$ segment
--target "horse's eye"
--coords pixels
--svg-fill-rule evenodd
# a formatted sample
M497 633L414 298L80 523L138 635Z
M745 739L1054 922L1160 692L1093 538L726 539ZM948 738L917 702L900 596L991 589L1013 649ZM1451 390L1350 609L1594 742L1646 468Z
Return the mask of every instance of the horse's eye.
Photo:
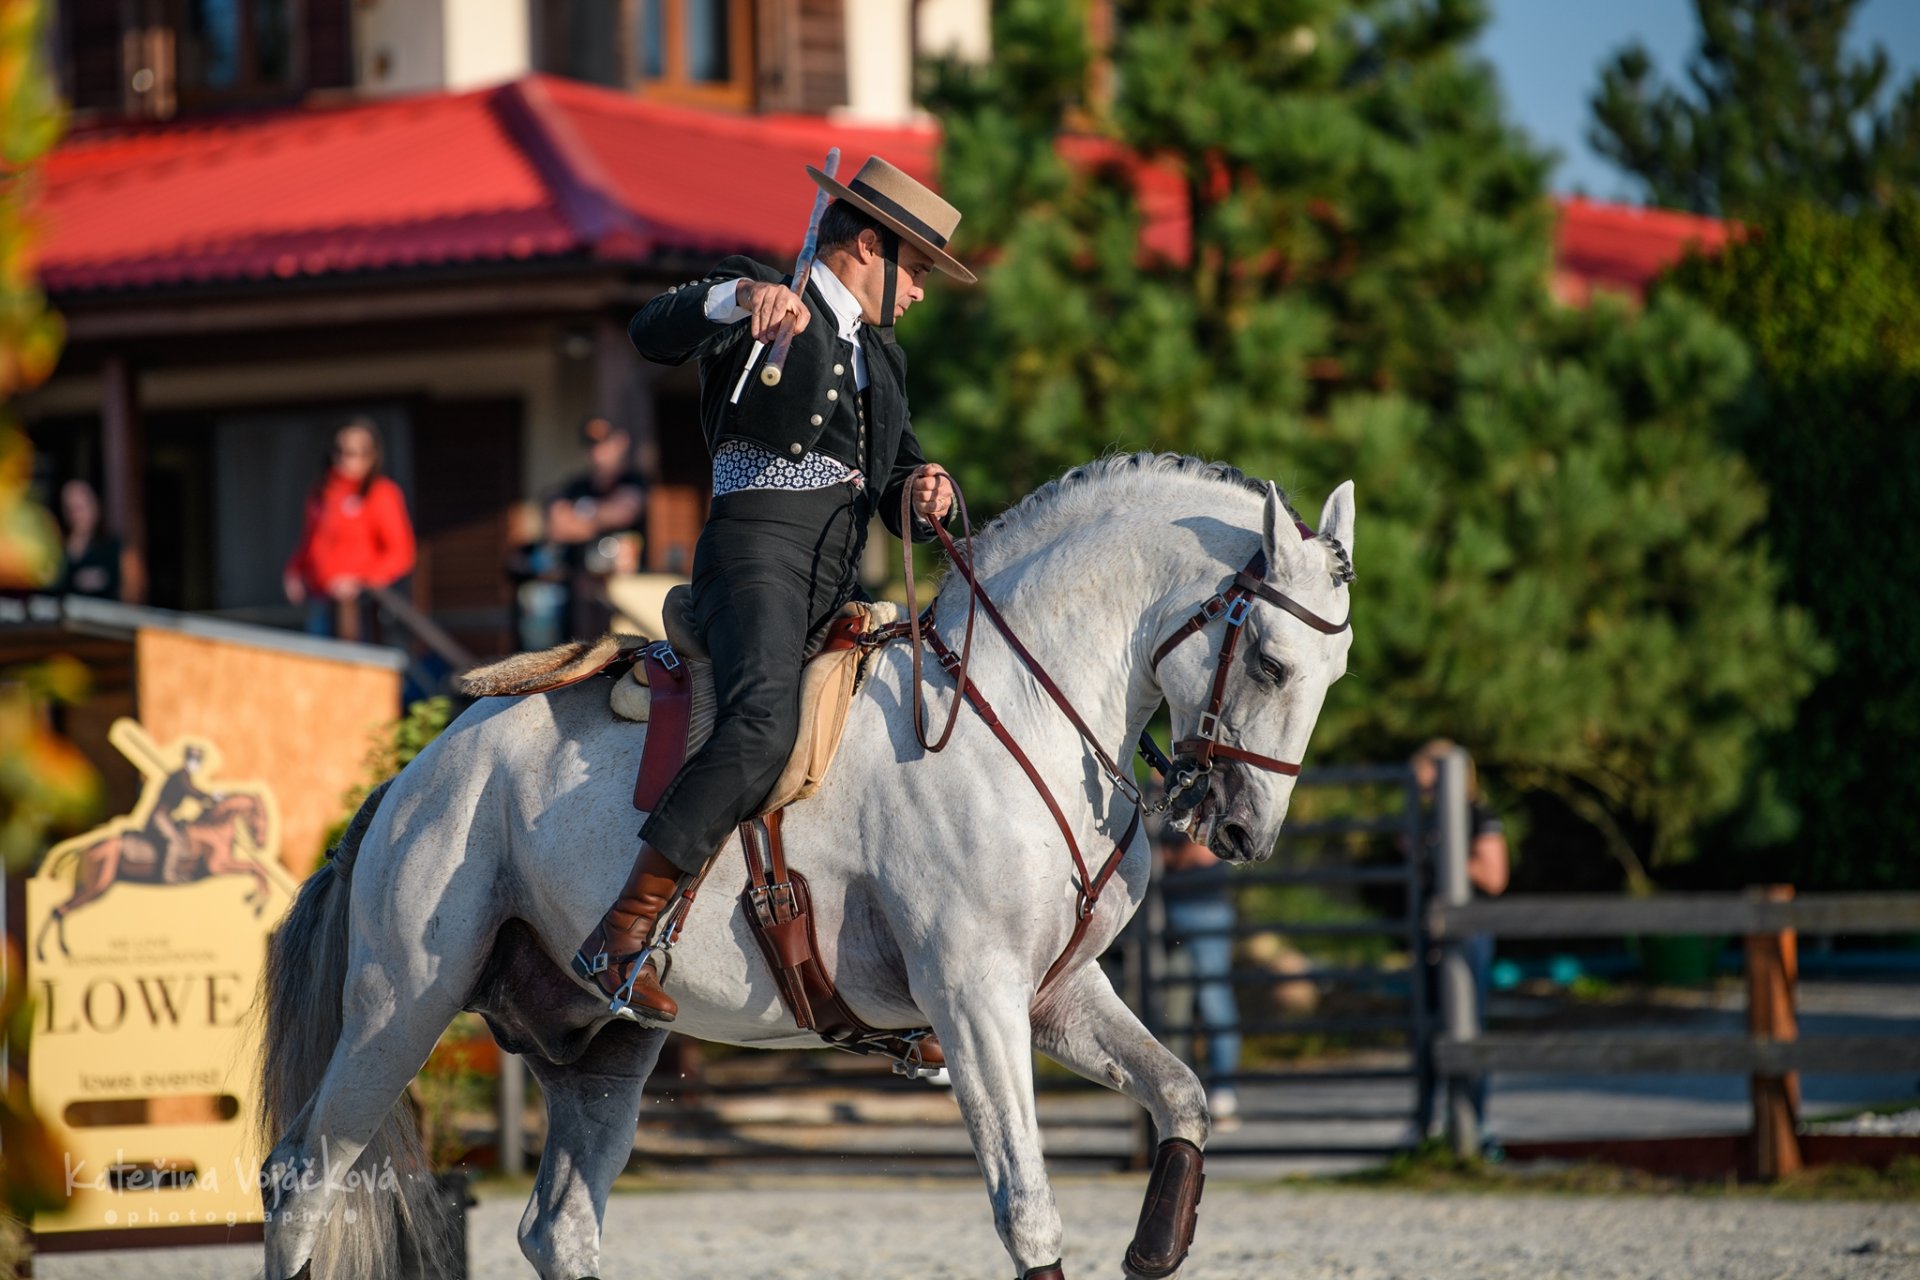
M1282 664L1270 658L1262 658L1260 662L1260 668L1263 674L1275 684L1284 683L1288 675L1288 669Z

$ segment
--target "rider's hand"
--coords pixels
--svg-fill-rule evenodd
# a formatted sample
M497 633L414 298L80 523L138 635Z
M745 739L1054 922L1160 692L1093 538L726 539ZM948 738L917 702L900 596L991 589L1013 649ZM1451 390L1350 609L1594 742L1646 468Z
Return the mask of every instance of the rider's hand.
M289 602L296 605L304 603L306 599L306 592L302 580L296 575L290 573L283 576L283 586L284 592Z
M939 521L944 520L952 507L952 481L944 468L937 464L926 464L914 478L911 488L913 509L920 518Z
M333 579L328 586L329 594L335 599L341 601L349 601L358 597L363 585L358 579L350 576L344 576Z
M735 304L750 312L751 334L756 341L772 344L784 333L789 331L796 335L804 331L811 319L811 315L803 300L788 287L743 278L736 285Z

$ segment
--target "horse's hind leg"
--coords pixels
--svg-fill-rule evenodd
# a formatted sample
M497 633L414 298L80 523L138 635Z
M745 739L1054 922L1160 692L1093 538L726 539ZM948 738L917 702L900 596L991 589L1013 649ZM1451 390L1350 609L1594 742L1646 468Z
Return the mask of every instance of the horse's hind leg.
M644 1028L628 1022L613 1022L603 1029L580 1060L561 1067L530 1053L527 1060L546 1098L548 1133L533 1193L519 1227L520 1248L543 1280L579 1280L599 1274L601 1233L610 1186L631 1157L644 1086L668 1033L662 1028Z
M1204 1089L1195 1072L1157 1041L1123 1003L1098 965L1088 962L1059 982L1034 1011L1035 1042L1040 1051L1082 1076L1119 1091L1149 1110L1161 1141L1149 1183L1147 1205L1125 1259L1127 1274L1159 1278L1176 1274L1191 1245L1202 1181L1200 1152L1211 1128Z
M462 1004L464 993L446 982L423 981L400 963L355 951L344 993L343 1026L317 1090L265 1161L265 1201L272 1220L267 1236L266 1280L282 1280L297 1275L318 1250L328 1259L316 1276L367 1276L397 1274L394 1227L412 1226L418 1236L404 1247L435 1253L444 1246L436 1225L417 1209L432 1197L420 1183L427 1173L410 1113L397 1103ZM456 954L447 957L447 974L468 972L474 958Z
M954 1090L992 1202L996 1228L1021 1276L1058 1275L1052 1269L1061 1259L1063 1231L1045 1168L1039 1132L1032 1071L1032 1041L1027 1009L1029 991L991 989L975 972L971 981L943 981L939 990L969 992L964 1004L949 1008L916 989L921 1008L928 1009L950 1068Z

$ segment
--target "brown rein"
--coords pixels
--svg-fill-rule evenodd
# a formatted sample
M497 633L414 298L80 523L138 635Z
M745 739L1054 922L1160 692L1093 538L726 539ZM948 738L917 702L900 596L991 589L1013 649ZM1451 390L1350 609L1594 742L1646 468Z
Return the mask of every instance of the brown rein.
M1108 753L1062 689L1020 639L978 579L971 551L973 532L964 498L951 476L941 471L935 478L947 484L961 519L965 551L936 518L928 521L947 556L968 585L964 638L957 656L937 633L931 603L923 616L918 605L911 538L913 482L925 472L922 467L902 487L900 506L907 622L876 635L878 643L902 634L911 638L912 710L916 740L930 754L944 750L954 730L963 702L970 705L1018 763L1042 799L1064 837L1079 876L1077 918L1070 940L1041 982L1043 990L1061 970L1080 943L1098 899L1135 837L1145 811L1137 783ZM1100 872L1090 873L1066 816L1037 769L969 676L976 612L982 609L1024 666L1072 724L1116 789L1134 804L1133 818ZM1272 604L1326 635L1347 630L1352 616L1334 625L1265 582L1266 558L1258 551L1224 590L1209 598L1153 652L1149 665L1154 670L1169 652L1215 619L1224 618L1228 624L1206 708L1195 735L1175 743L1175 756L1192 756L1196 766L1183 774L1189 782L1210 772L1217 757L1296 777L1301 765L1253 753L1220 741L1226 685L1241 632L1254 598ZM936 740L928 741L922 655L923 642L956 683L956 695L946 723ZM1296 522L1304 541L1316 535L1303 523ZM1164 759L1155 747L1149 754L1150 763Z

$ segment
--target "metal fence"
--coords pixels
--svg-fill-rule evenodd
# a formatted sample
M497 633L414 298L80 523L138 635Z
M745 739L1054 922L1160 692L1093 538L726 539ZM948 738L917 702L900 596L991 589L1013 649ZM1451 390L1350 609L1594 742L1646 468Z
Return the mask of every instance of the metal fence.
M1381 1154L1423 1136L1430 1125L1435 1083L1433 1048L1438 1028L1427 970L1426 906L1431 885L1429 822L1411 769L1398 765L1311 769L1298 779L1291 817L1272 860L1254 867L1155 875L1149 897L1130 930L1126 947L1126 994L1150 1030L1199 1072L1215 1098L1230 1089L1238 1110L1209 1146L1209 1153L1274 1156ZM1240 1063L1230 1072L1201 1049L1223 1033L1242 1038ZM1231 962L1221 967L1205 944L1218 938L1232 942ZM1222 995L1232 996L1231 1029L1222 1024ZM1195 902L1228 906L1225 912L1192 910ZM1219 922L1195 926L1188 921L1210 915Z

